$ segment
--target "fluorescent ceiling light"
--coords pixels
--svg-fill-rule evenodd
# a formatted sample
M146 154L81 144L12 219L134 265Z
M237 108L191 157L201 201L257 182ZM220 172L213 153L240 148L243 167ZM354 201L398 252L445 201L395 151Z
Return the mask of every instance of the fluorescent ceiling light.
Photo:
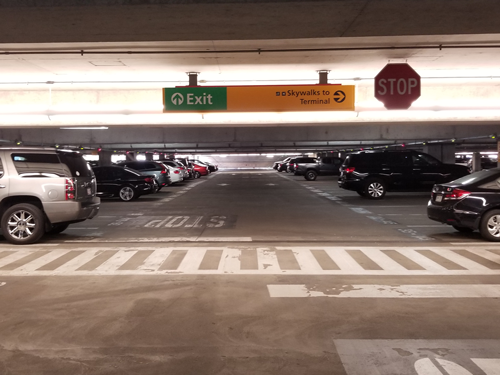
M106 126L75 126L73 127L60 127L60 129L75 130L105 130L109 128Z

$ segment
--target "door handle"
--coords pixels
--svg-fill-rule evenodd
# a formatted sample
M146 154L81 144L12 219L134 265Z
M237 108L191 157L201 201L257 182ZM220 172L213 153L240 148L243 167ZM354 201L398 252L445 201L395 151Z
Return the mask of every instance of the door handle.
M6 188L6 186L4 185L0 185L0 188Z

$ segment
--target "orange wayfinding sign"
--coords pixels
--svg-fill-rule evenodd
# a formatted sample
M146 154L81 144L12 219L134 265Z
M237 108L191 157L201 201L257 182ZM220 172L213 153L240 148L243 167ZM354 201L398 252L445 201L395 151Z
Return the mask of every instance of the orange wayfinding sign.
M321 84L323 85L290 85L268 86L239 86L217 87L189 86L163 89L164 113L173 112L272 112L315 111L353 111L355 107L355 86L346 85Z
M349 111L354 110L354 86L332 85L292 85L288 86L239 86L227 87L227 111L249 112L260 111L338 111L342 110Z

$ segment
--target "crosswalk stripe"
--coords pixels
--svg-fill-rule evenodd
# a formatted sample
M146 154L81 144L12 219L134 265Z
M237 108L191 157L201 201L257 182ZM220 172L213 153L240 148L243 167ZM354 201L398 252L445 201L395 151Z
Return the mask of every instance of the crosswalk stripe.
M316 250L310 250L312 255L313 255L320 266L322 270L340 270L340 268L334 260L328 255L324 249L318 249Z
M116 254L119 250L103 250L96 256L78 268L77 269L76 271L92 271L96 269L105 262Z
M479 271L484 270L488 270L488 268L478 263L468 259L461 255L456 253L455 251L446 249L447 250L443 250L443 256L448 259L469 270L475 270Z
M414 261L395 250L381 250L381 252L385 255L389 257L394 261L401 265L403 267L408 270L424 270L425 268Z
M431 247L386 247L382 248L370 247L263 247L253 248L233 246L234 247L165 247L152 249L145 247L125 247L77 248L69 249L59 248L38 250L34 247L30 250L10 251L0 259L0 275L95 275L120 274L124 275L171 274L272 274L309 275L500 275L500 254L493 248L471 249Z
M452 250L456 253L462 256L486 267L490 269L500 269L500 264L484 257L480 255L469 252L471 251L465 250Z
M0 268L0 271L9 271L23 266L44 256L50 252L51 251L41 251L39 252L33 252L26 255L21 258L14 261L5 265Z
M465 270L466 268L436 253L436 252L429 249L424 249L422 250L417 250L417 253L422 255L426 257L437 264L441 266L447 270Z
M154 253L154 249L149 251L145 250L146 251L136 251L129 260L119 267L118 270L134 270L138 268L145 263L143 262Z
M364 271L364 268L359 264L347 253L345 249L338 248L340 249L325 249L326 252L334 261L340 268L341 270L348 269L360 273L360 271Z

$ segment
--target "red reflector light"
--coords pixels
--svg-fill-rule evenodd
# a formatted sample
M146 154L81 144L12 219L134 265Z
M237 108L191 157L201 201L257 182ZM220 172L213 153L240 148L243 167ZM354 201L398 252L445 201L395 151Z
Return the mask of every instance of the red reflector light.
M65 199L67 200L71 200L75 199L75 187L74 180L71 178L66 178L65 187Z
M347 167L349 168L345 168L345 172L348 173L353 173L355 171L355 167Z
M146 177L144 181L148 183L152 183L153 181L154 180L150 177Z
M443 200L458 200L463 199L469 195L471 194L471 192L460 189L455 188L450 192L444 194Z

